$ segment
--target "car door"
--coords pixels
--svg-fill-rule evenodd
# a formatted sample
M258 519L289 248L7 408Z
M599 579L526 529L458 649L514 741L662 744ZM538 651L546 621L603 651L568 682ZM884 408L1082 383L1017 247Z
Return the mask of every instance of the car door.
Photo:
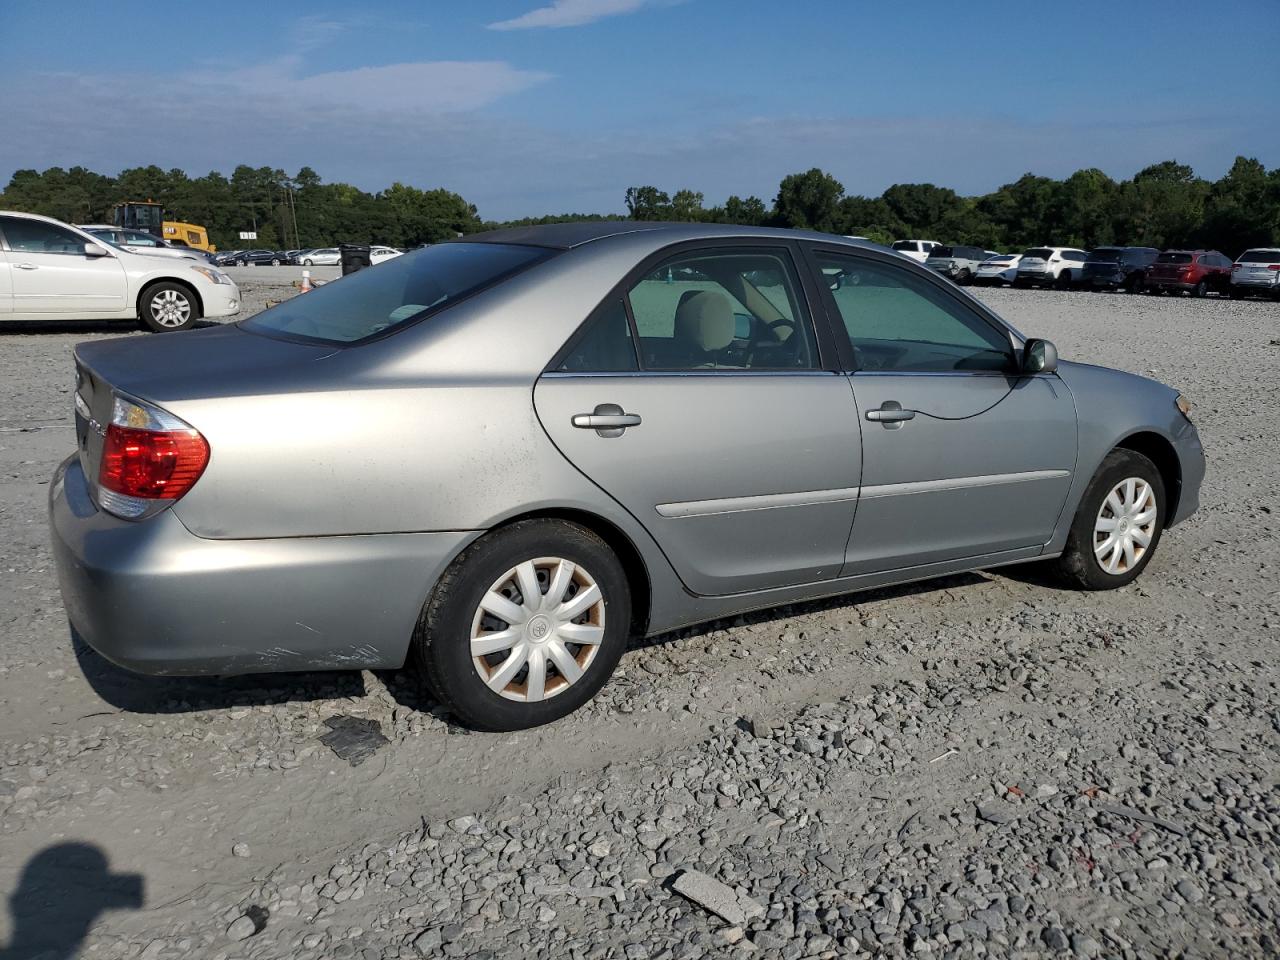
M563 455L647 528L689 590L700 595L721 595L830 579L839 574L853 517L860 472L860 431L847 381L835 368L832 332L816 330L789 244L738 245L686 245L677 253L651 258L601 304L536 385L534 399L540 421Z
M812 247L812 262L837 329L847 334L846 368L863 430L863 469L856 515L843 572L846 576L1037 547L1051 539L1076 466L1076 418L1072 396L1056 375L1015 376L1017 355L1010 333L970 298L920 272L865 253Z
M0 320L10 316L12 312L12 287L11 268L5 248L2 229L0 229Z
M5 235L11 280L12 309L15 316L54 314L91 317L96 314L121 311L126 308L127 283L124 270L116 256L103 245L104 255L91 258L84 253L86 240L80 235L51 222L21 217L0 217L0 225Z

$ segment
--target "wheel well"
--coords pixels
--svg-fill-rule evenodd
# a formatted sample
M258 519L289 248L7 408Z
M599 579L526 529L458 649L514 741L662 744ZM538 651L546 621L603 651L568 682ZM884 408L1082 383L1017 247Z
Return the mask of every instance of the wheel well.
M203 317L203 304L199 293L192 284L185 281L173 278L160 278L147 283L140 292L136 304L137 315L140 321L143 317L144 301L147 295L156 285L168 283L183 288L192 296L196 303L201 317Z
M1165 437L1152 432L1142 432L1126 437L1117 444L1117 448L1132 450L1145 456L1155 464L1160 473L1168 500L1165 516L1166 524L1170 518L1176 515L1181 489L1181 467L1174 447Z
M498 530L517 522L534 519L556 519L574 523L589 529L602 539L616 555L623 567L631 594L633 636L642 636L646 633L650 617L651 595L651 582L643 559L629 537L613 523L589 512L570 509L556 509L523 514L509 518L491 529Z

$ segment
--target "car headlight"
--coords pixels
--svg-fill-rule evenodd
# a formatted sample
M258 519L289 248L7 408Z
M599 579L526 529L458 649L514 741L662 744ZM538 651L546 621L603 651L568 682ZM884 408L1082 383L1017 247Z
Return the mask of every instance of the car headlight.
M203 275L211 282L217 284L231 284L232 281L228 275L216 269L210 267L196 266L192 266L191 269Z
M1175 405L1182 415L1189 421L1191 420L1191 413L1192 405L1188 398L1179 393L1175 399Z

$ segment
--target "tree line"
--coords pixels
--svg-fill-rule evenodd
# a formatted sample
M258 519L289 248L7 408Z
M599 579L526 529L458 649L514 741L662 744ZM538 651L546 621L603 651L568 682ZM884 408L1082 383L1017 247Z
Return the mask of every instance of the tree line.
M903 238L921 238L1009 251L1044 243L1089 248L1113 244L1217 249L1233 257L1251 246L1280 246L1280 167L1269 171L1257 159L1238 157L1228 172L1215 182L1198 177L1189 166L1169 160L1146 167L1130 179L1117 181L1095 168L1081 170L1062 180L1028 174L983 196L962 196L952 189L931 184L894 184L876 198L848 194L837 178L817 168L784 177L771 204L756 196L729 196L721 205L707 206L702 193L683 188L670 194L652 185L630 187L625 193L626 214L562 214L500 222L480 220L476 207L445 188L424 190L398 183L372 194L345 183L326 183L308 166L292 177L277 168L238 166L229 178L215 171L199 178L153 166L129 169L112 178L79 167L16 171L0 198L0 208L34 211L76 223L109 221L112 206L119 201L153 199L163 203L170 218L203 224L220 249L245 247L237 233L257 228L257 248L318 247L351 240L408 247L491 228L591 219L669 220L792 227L866 237L884 243Z

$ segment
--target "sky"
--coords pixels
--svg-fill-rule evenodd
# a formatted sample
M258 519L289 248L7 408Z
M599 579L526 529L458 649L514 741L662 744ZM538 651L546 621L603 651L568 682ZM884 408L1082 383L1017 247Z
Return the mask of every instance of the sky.
M1090 166L1122 179L1153 162L1175 158L1216 179L1240 153L1280 167L1280 1L1254 3L1251 12L1182 1L968 3L914 0L484 0L203 4L142 0L67 4L0 0L0 185L17 169L81 165L105 174L150 163L197 176L246 164L295 171L308 164L326 181L345 181L372 192L394 182L457 190L489 220L569 212L622 213L628 185L700 190L710 206L734 194L772 201L782 176L817 166L837 176L848 192L874 196L895 182L931 182L969 194L986 193L1028 171L1057 178Z

